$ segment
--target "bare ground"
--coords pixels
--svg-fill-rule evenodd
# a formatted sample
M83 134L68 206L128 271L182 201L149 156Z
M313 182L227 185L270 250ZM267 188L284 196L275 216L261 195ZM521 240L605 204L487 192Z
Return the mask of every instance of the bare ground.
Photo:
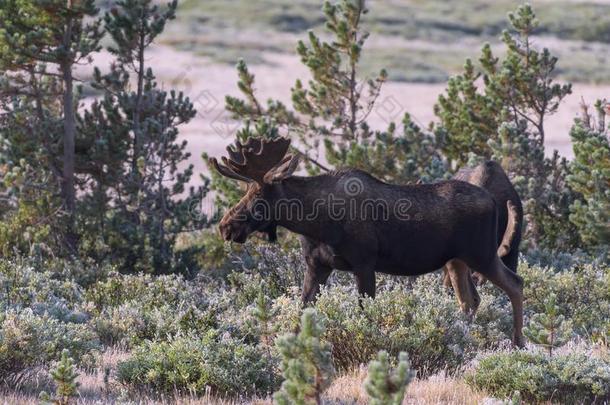
M213 156L223 153L225 146L233 141L237 126L224 110L224 95L239 95L236 83L238 79L235 67L226 64L214 63L210 59L163 45L156 45L150 50L148 63L154 70L161 85L166 88L184 91L193 101L198 111L197 116L189 123L181 127L181 136L189 142L189 150L192 154L190 161L195 167L195 174L207 172L201 156L204 151ZM369 118L372 128L383 128L391 121L399 123L404 113L409 112L417 124L425 128L434 119L433 108L438 96L445 90L445 84L432 84L388 82L384 87L376 108ZM256 75L256 87L260 100L277 99L290 105L290 89L298 78L307 79L310 75L294 54L264 53L265 64L250 66L250 71ZM569 139L569 130L580 109L581 98L591 105L597 98L607 98L610 94L610 85L602 86L574 83L573 93L564 100L557 113L549 118L546 124L547 141L547 154L555 149L568 158L573 156ZM111 59L106 53L95 59L95 64L102 67L108 66ZM81 71L82 76L87 76L92 67L84 66Z

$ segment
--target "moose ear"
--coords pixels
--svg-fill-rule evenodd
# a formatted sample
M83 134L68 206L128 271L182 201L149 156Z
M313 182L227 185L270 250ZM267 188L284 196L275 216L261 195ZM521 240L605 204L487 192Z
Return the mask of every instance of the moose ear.
M264 181L269 184L275 182L283 180L289 177L294 173L298 166L299 162L299 155L288 155L280 162L281 163L265 175Z

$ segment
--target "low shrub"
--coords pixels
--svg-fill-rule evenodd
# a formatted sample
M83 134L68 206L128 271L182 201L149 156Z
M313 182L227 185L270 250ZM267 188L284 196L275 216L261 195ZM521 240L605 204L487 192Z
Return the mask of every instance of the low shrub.
M83 289L71 279L65 279L50 271L38 271L29 260L18 258L13 259L0 259L0 289L3 293L0 297L0 309L36 307L37 312L43 312L48 308L65 307L69 310L73 310L83 302Z
M21 311L11 310L5 313L0 314L0 374L7 376L22 372L29 368L47 365L51 362L60 358L63 349L67 349L71 357L80 365L89 367L94 364L95 356L100 348L98 340L94 332L86 324L64 323L48 315L37 315L30 308Z
M406 284L400 282L388 283L377 295L376 299L364 299L361 308L354 288L339 286L323 289L314 307L325 317L327 329L324 338L332 344L335 366L341 370L347 370L369 362L381 350L386 350L393 356L398 356L400 351L408 352L413 367L421 375L429 375L444 369L455 370L473 356L474 343L469 332L468 323L452 297L442 290L437 276L432 275L419 278L410 290ZM278 313L279 329L290 331L296 328L301 310L296 297L276 299L275 309Z
M248 255L234 256L235 271L229 275L228 280L231 288L241 291L238 297L238 302L250 304L258 293L257 288L263 279L266 284L266 294L273 299L287 293L292 287L300 287L304 276L305 264L300 248L289 248L283 249L278 245L246 244Z
M183 302L198 304L204 302L206 296L199 291L200 284L187 281L182 276L174 275L153 276L148 274L132 275L124 275L112 272L107 279L94 284L85 292L85 298L93 304L97 311L110 307L117 307L128 302L138 302L141 308L153 308L163 304L168 305L176 305Z
M524 279L525 310L528 315L544 312L546 299L552 294L557 295L558 314L571 321L575 332L583 338L591 338L596 341L608 341L607 333L610 328L610 268L606 265L587 264L575 267L568 271L557 272L552 268L543 268L523 265L519 266L519 273Z
M466 382L476 388L484 390L494 396L504 399L510 398L518 391L522 399L529 402L538 402L549 401L556 403L572 404L577 403L602 403L610 399L610 360L601 356L594 356L590 350L575 347L551 357L540 351L509 351L493 353L482 357L465 377Z
M512 308L508 298L500 289L488 282L478 288L481 302L474 321L470 326L470 336L475 342L477 350L487 350L500 348L511 344L510 340L512 335L513 321Z
M203 394L208 387L217 395L240 395L263 394L271 392L275 387L277 379L274 374L277 361L261 348L243 343L227 334L220 335L217 331L212 331L201 337L192 334L177 336L167 341L158 342L146 341L136 348L131 358L118 364L117 377L119 381L132 387L152 389L156 391L169 392L176 390L189 392L193 394Z
M201 309L187 303L181 303L177 306L166 305L162 304L155 308L145 309L137 301L130 301L116 307L104 308L92 321L93 327L103 343L111 345L117 344L123 347L131 347L140 343L144 340L165 340L180 333L201 333L217 326L215 314L212 310Z

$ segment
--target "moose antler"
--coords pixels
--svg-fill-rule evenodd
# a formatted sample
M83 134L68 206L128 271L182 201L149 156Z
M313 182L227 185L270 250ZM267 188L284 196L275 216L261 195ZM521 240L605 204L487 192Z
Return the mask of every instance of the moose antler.
M286 155L290 145L290 139L281 137L271 140L259 138L249 138L245 145L237 141L235 147L231 146L227 147L228 158L222 157L223 165L219 164L215 158L210 159L211 165L222 175L238 180L249 182L254 181L260 184L283 177L292 173L296 168L298 162L297 158L290 155ZM272 169L277 168L277 173Z

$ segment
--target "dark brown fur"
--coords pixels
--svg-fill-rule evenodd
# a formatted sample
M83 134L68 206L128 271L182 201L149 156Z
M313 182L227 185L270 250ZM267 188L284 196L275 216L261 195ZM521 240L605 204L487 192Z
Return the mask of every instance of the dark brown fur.
M280 226L301 235L307 264L302 296L304 302L311 302L334 268L355 274L359 293L375 297L375 271L396 275L419 275L435 271L445 265L449 266L454 274L467 274L469 268L479 272L509 295L513 307L514 329L513 341L517 345L522 345L523 302L522 279L503 264L497 254L497 213L496 202L486 190L461 181L454 180L425 185L393 185L382 182L360 170L349 170L311 177L289 176L285 170L279 170L283 175L273 175L274 181L258 180L250 183L246 196L224 216L219 225L220 231L225 239L241 243L253 232L262 231L270 233ZM479 302L471 302L476 293L470 277L460 276L456 293L464 310L474 311ZM301 216L276 208L288 201L294 202L304 210ZM374 210L364 213L359 209L371 201L381 201L381 208L377 209L378 218L372 218ZM329 199L342 202L349 211L344 215L337 215ZM406 211L395 208L402 202ZM234 177L225 167L220 167L224 172ZM357 207L352 215L350 207Z
M492 161L488 161L473 168L462 168L454 175L453 179L464 181L483 188L489 192L496 201L498 208L498 233L497 238L499 247L504 236L504 231L508 226L509 214L507 209L507 205L509 201L514 205L516 212L516 219L514 229L514 235L511 240L509 250L502 258L502 260L506 266L517 273L519 250L522 235L523 215L523 209L521 200L519 196L505 172L497 162Z

